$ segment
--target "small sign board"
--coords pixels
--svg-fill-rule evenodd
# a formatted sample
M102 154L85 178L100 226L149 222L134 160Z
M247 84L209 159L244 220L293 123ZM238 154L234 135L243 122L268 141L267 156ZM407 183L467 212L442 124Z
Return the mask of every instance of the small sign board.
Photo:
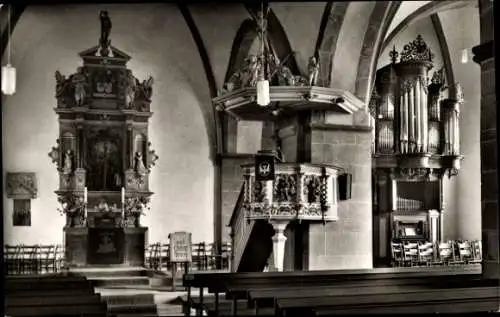
M175 232L169 234L170 244L170 262L192 262L192 246L191 233L187 232Z

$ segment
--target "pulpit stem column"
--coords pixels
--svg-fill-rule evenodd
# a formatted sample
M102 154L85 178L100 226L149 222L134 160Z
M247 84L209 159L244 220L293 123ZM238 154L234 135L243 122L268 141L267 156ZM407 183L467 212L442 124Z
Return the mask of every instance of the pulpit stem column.
M271 223L275 231L273 238L272 236L273 246L273 262L270 266L270 271L275 271L282 272L284 267L285 244L287 239L284 234L288 221L272 221Z

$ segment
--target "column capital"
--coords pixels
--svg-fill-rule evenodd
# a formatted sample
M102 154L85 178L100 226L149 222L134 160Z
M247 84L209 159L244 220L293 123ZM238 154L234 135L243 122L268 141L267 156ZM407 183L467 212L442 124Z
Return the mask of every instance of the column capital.
M490 41L489 41L473 47L472 50L473 55L474 53L473 60L473 61L479 64L492 58L494 58L494 41L492 40Z
M440 216L440 212L437 210L429 210L429 212L428 212L430 217L433 218L438 218Z

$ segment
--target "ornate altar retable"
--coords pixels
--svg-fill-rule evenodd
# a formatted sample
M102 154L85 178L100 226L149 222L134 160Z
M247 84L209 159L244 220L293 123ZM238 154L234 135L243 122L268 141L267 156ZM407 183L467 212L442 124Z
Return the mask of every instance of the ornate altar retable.
M109 37L111 25L107 12L102 11L100 16L102 27L99 45L79 53L84 65L77 68L77 72L67 77L56 71L56 92L57 106L55 110L59 118L60 136L49 155L57 166L60 178L60 185L56 193L61 204L60 212L67 217L64 232L66 265L73 266L100 264L144 265L144 250L147 239L147 228L140 225L140 216L147 210L151 193L148 185L150 169L158 158L148 141L148 121L151 116L150 107L152 91L152 78L140 82L126 66L131 57L111 45Z

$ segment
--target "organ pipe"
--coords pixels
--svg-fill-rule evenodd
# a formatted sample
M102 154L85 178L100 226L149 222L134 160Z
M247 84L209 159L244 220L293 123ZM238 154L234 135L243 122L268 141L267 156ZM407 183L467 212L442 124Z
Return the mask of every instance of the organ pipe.
M420 37L417 40L406 46L401 54L400 63L397 62L398 53L393 50L391 57L392 63L379 70L375 83L379 98L373 111L375 120L375 133L374 152L389 154L411 154L415 153L424 154L428 153L446 155L459 155L460 151L459 142L459 108L461 90L453 85L449 94L450 98L443 100L441 94L445 85L444 68L439 69L433 72L430 81L428 76L432 66L432 54Z
M412 85L409 90L409 94L408 98L409 104L409 124L410 122L409 129L410 131L409 136L410 148L410 152L414 152L414 147L416 142L415 133L415 115L414 94L414 90Z
M416 152L420 152L422 142L421 129L421 115L420 94L420 87L418 77L415 82L414 96L415 104L415 110L416 132L416 137L417 147Z
M421 122L422 122L423 143L423 152L427 152L428 150L428 115L427 111L428 107L427 98L427 92L424 86L422 89L420 90L421 94L421 99L422 113L423 113Z

